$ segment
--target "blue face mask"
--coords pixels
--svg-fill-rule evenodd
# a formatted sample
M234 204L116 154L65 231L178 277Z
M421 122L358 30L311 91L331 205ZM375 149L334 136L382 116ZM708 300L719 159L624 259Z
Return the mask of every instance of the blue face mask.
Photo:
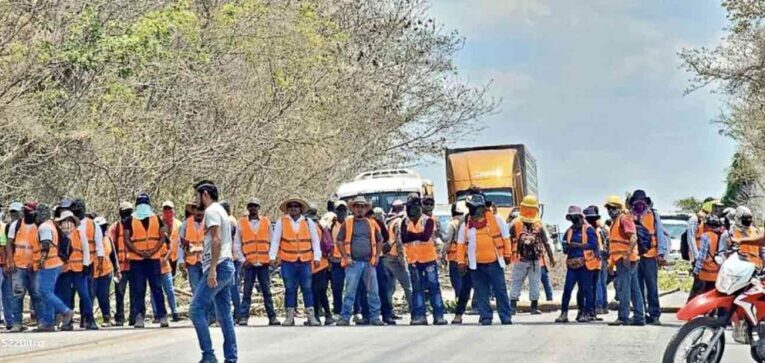
M637 215L641 215L645 213L647 211L648 207L648 206L645 202L641 200L634 203L631 208L632 212Z
M154 213L150 205L146 204L141 204L137 205L133 214L133 217L142 220L151 216L155 214Z

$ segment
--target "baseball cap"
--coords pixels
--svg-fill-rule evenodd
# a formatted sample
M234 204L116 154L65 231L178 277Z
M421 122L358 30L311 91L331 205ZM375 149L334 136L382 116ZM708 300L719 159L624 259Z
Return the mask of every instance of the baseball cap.
M134 207L132 203L125 201L124 201L120 203L119 207L119 211L129 210L130 209L134 209Z
M12 202L9 206L9 211L13 211L20 212L22 209L23 208L23 204L20 202Z
M169 208L174 209L175 207L173 202L169 200L163 201L162 208Z

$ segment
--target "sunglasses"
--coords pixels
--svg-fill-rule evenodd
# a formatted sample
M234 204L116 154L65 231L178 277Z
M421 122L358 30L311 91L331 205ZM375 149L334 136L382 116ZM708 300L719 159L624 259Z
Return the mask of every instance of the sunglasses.
M423 205L430 206L434 206L434 203L432 202L424 202Z

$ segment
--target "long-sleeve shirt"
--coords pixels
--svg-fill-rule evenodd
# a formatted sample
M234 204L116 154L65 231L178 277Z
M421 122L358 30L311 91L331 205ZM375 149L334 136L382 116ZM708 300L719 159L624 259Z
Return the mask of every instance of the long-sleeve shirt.
M87 223L93 223L94 227L94 240L96 253L97 257L104 257L103 238L103 232L92 220L88 219L82 219L78 228L82 240L84 245L89 242L86 234ZM83 266L89 266L91 263L89 248L83 248Z
M290 217L290 226L283 226L282 222L283 218L278 219L274 227L271 239L271 243L269 253L269 260L276 260L279 250L282 237L283 228L292 228L296 233L300 228L300 223L304 220L306 220L308 224L308 228L312 245L314 261L320 261L322 256L321 250L320 239L315 223L311 219L306 219L301 215L296 221Z
M655 211L653 212L656 224L657 247L657 251L659 256L667 256L669 253L669 249L670 241L668 235L664 232L665 230L660 215Z
M476 230L474 227L470 228L465 221L460 224L460 219L457 219L457 229L456 240L459 245L468 244L467 249L468 265L471 270L477 269L477 257L476 250L477 246L476 237ZM510 235L508 226L503 221L501 217L495 215L496 223L499 228L501 237L504 242L504 246L503 255L497 255L497 261L502 268L505 268L505 264L504 257L512 257L512 247L510 241ZM466 240L466 235L465 228L469 228ZM450 228L452 225L450 222Z
M242 243L241 228L237 228L235 233L234 240L234 245L235 259L242 262L246 259L243 253L242 248ZM258 231L262 219L258 218L256 219L248 219L253 231ZM271 225L267 225L268 231L269 240L273 239L272 238L272 234Z
M696 259L694 267L693 274L696 275L700 272L704 265L705 261L709 256L707 256L710 252L710 240L708 234L704 233L701 237L701 242L698 256L701 257ZM714 255L718 251L727 249L727 241L720 237L719 241L717 251L714 251Z
M422 232L419 233L408 231L407 224L413 222L406 216L402 221L400 228L400 234L402 243L405 244L417 241L430 241L433 235L435 227L435 223L433 219L423 215L419 218L427 218Z

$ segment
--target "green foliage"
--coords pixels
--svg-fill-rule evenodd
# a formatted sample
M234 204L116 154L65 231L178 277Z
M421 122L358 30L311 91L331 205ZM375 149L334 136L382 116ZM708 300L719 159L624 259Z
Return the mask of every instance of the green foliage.
M680 211L686 213L690 213L692 214L697 212L702 208L703 201L691 196L692 197L685 198L678 200L673 203L676 208Z
M667 269L661 269L659 272L659 277L658 281L659 285L659 291L669 291L677 289L684 292L688 292L691 290L693 283L693 277L687 272L691 270L691 264L687 261L677 260L674 265Z

